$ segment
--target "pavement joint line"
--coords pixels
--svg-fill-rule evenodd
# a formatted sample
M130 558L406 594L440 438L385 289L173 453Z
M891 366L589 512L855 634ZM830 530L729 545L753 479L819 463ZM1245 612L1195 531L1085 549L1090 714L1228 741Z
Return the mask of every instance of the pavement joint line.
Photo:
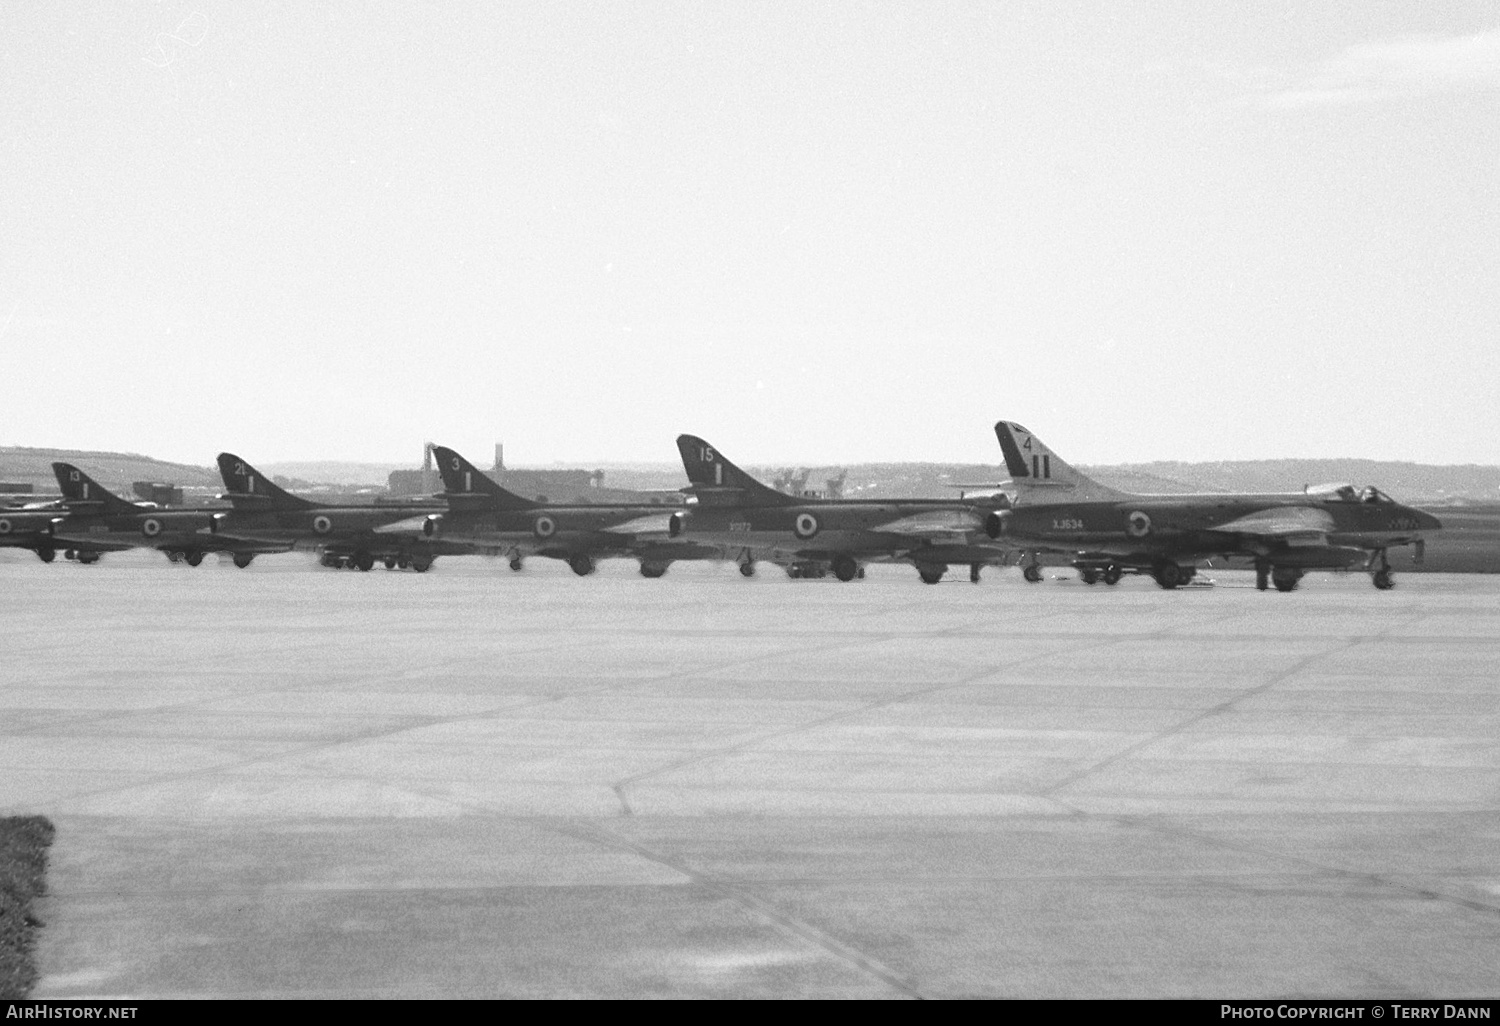
M299 746L273 756L257 756L202 769L157 775L147 775L146 779L127 784L74 793L67 796L70 801L100 797L117 792L205 777L218 776L257 765L271 765L318 752L400 734L416 728L409 724L393 729L374 730L344 737L321 744L316 743ZM487 718L503 718L503 714L517 709L550 704L577 696L610 692L645 683L656 683L749 664L784 655L779 651L717 665L708 670L700 668L553 695L535 696L529 701L473 714L438 718L421 726L431 726ZM268 687L249 692L250 696L276 693L289 690L283 687ZM821 650L834 651L856 643L856 639L826 646ZM167 708L190 708L204 703L192 702L142 711L151 712ZM549 646L547 650L567 648L568 644ZM317 690L312 684L292 690ZM93 722L111 717L99 716ZM357 684L360 678L356 678L348 683ZM206 701L223 700L221 696Z
M783 932L811 945L910 998L921 1000L925 997L908 979L875 958L798 918L777 908L774 904L747 891L733 883L696 869L685 862L653 850L610 829L607 824L573 819L570 828L561 832L607 847L624 848L643 858L678 872L694 883L733 901Z
M961 679L915 689L800 724L794 724L736 744L696 754L692 757L621 779L611 786L621 802L623 816L634 815L624 790L646 779L748 749L763 742L855 717L922 696L974 684L988 677L1054 655L1053 650L1019 657L996 665L992 664ZM1089 648L1106 648L1116 642L1104 639Z
M1036 793L1041 796L1050 796L1156 743L1179 734L1199 723L1229 711L1238 703L1267 691L1301 672L1311 665L1329 656L1355 647L1361 639L1346 639L1343 643L1306 656L1262 682L1225 701L1195 713L1178 723L1162 730L1143 740L1130 745L1093 765L1072 774Z
M1490 903L1445 893L1428 886L1407 883L1383 874L1350 869L1321 862L1304 856L1272 851L1242 843L1189 827L1173 825L1167 821L1153 817L1120 816L1112 814L1104 817L1164 834L1191 837L1224 849L1268 858L1303 866L1316 873L1342 879L1368 882L1388 890L1403 893L1427 900L1440 901L1489 915L1500 916L1500 903Z

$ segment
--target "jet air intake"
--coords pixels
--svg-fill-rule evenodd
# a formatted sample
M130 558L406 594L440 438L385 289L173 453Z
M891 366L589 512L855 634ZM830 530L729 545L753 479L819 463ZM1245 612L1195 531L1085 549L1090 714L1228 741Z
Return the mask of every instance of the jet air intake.
M989 513L985 520L984 525L986 533L991 539L998 539L1009 531L1009 523L1013 516L1012 512L1008 510Z
M669 537L674 538L678 537L681 533L685 525L685 519L683 514L679 512L671 515L668 522L668 533Z
M443 518L442 514L432 514L424 518L421 527L421 533L428 538L434 538L439 534L441 522Z

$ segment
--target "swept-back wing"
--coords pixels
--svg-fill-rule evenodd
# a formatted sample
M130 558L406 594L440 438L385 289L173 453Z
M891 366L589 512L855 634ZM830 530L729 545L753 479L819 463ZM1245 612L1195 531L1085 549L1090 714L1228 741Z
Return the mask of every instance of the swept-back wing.
M1328 544L1328 536L1335 528L1334 518L1327 511L1309 507L1289 506L1264 509L1209 528L1213 532L1252 536L1274 541L1290 546L1319 546Z
M871 531L925 537L939 537L949 540L956 535L964 535L983 531L983 517L979 512L963 509L939 509L912 514L871 527Z

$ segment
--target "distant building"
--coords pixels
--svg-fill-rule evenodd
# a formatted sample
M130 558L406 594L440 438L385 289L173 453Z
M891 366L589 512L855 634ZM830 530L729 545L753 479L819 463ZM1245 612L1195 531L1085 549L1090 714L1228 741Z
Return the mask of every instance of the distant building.
M820 499L841 499L848 469L840 469L837 476L824 476L831 472L834 468L819 468L815 474L813 469L799 468L783 470L772 477L772 485L776 490L799 498ZM809 487L809 481L821 481L823 488Z
M132 485L132 490L137 497L145 501L154 503L159 506L179 506L183 504L184 493L182 488L172 484L144 481L134 481Z
M388 477L388 490L391 496L413 496L431 494L431 490L427 486L427 482L430 476L430 471L422 470L397 470L391 472Z

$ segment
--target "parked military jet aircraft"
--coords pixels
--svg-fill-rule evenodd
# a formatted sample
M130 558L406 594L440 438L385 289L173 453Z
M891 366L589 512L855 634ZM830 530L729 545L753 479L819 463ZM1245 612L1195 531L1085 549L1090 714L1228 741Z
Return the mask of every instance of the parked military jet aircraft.
M74 465L57 461L52 465L62 493L67 516L54 518L50 532L56 548L64 547L66 556L87 564L98 560L101 553L151 547L166 554L171 561L198 567L207 551L234 551L236 561L249 560L256 552L277 551L286 548L240 538L211 536L205 532L218 511L211 509L160 509L131 502L109 491Z
M830 569L841 582L855 579L866 562L908 562L915 565L924 583L937 584L951 564L970 564L972 579L977 580L979 566L1003 561L1004 550L984 540L984 514L995 506L950 500L836 500L793 497L774 490L741 470L700 437L682 435L676 440L697 504L672 516L671 536L694 538L726 549L749 577L757 560L767 560L785 566L790 576L821 576Z
M317 551L324 566L370 570L379 559L390 569L408 568L424 573L437 555L466 553L466 549L438 544L418 530L380 532L379 528L411 519L418 510L431 517L442 512L436 504L391 506L339 506L320 504L288 493L243 460L230 453L220 453L217 461L233 510L216 513L208 526L208 533L280 546L280 550ZM251 557L235 557L236 566L247 567Z
M639 558L642 576L660 578L675 559L719 558L718 549L668 538L669 507L649 503L604 505L548 504L529 500L505 489L452 449L433 445L432 452L443 480L449 512L427 517L418 526L429 537L464 545L472 551L508 557L512 570L521 570L524 557L535 555L567 561L571 569L580 576L593 573L599 558L630 555Z
M59 505L46 509L0 510L0 547L30 548L45 563L53 562L59 549L63 550L66 557L72 559L82 556L84 562L96 561L101 550L92 546L59 540L55 532L56 526L68 517L67 509Z
M992 513L986 520L986 533L1031 551L1025 579L1039 581L1036 553L1068 553L1086 583L1116 584L1123 572L1149 572L1164 590L1190 581L1197 561L1212 558L1249 561L1256 570L1258 588L1291 591L1309 569L1345 569L1362 563L1378 590L1394 586L1387 547L1416 543L1420 559L1423 532L1442 528L1436 517L1396 502L1372 487L1359 492L1349 485L1324 486L1299 493L1151 495L1128 494L1106 487L1074 469L1022 426L1001 420L995 427L1016 498L1012 509Z

